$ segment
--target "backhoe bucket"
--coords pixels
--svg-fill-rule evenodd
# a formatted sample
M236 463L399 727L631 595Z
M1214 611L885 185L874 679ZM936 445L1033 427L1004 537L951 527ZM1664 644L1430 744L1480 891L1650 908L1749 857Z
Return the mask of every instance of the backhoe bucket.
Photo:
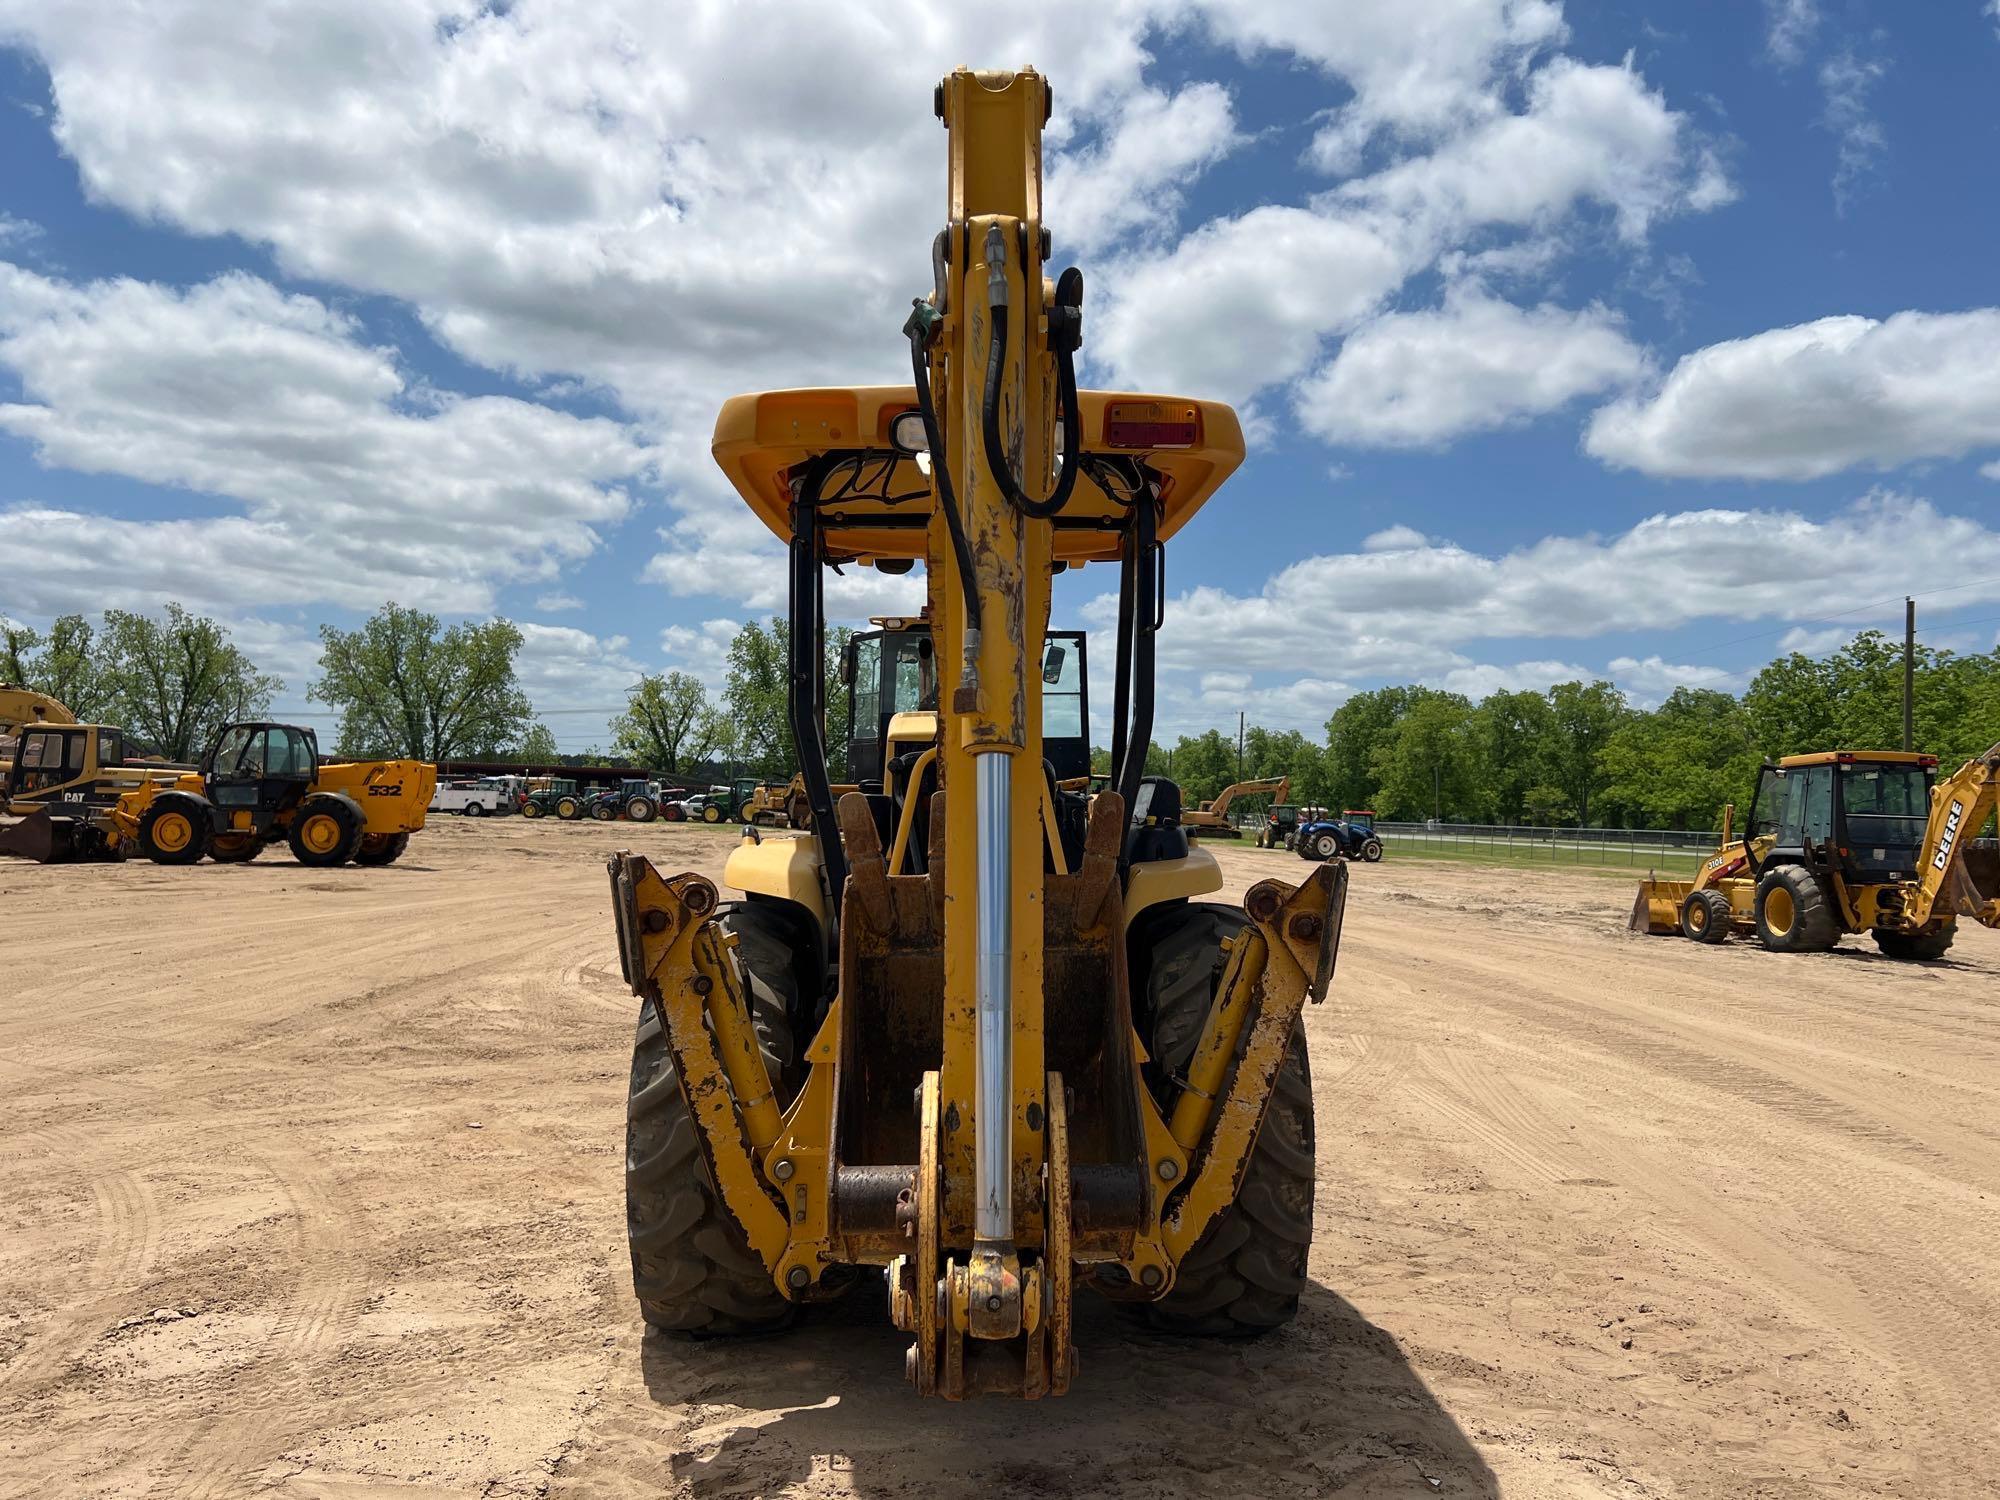
M1685 881L1666 881L1650 878L1640 883L1628 924L1629 930L1639 934L1670 935L1679 932L1679 913L1682 904L1693 889L1693 883Z
M46 809L40 809L18 823L0 828L0 854L24 858L45 864L69 861L77 857L79 842L77 832L79 820L68 817L57 819Z

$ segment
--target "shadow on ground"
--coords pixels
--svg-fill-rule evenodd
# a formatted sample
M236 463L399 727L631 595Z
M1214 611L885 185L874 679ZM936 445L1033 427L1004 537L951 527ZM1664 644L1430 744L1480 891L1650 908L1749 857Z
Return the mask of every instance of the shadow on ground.
M673 1462L674 1475L701 1496L852 1492L867 1495L1035 1494L1039 1496L1498 1496L1494 1475L1388 1335L1335 1293L1310 1285L1293 1326L1259 1341L1194 1341L1153 1334L1098 1298L1079 1296L1076 1337L1082 1368L1069 1396L1035 1403L987 1398L963 1404L917 1398L903 1379L906 1338L888 1325L875 1284L782 1336L740 1343L691 1343L649 1335L642 1347L643 1375L655 1402L696 1411Z

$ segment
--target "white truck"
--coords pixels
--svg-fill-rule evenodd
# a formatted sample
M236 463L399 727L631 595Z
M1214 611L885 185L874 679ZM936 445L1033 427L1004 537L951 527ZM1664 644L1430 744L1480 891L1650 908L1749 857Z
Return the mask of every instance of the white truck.
M504 781L498 778L456 779L438 784L428 808L433 813L458 813L475 818L514 811L514 802Z

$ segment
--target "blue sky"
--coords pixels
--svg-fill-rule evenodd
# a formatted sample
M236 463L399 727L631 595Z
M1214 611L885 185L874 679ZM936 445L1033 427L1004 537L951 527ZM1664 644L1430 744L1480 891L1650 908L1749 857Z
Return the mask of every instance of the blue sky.
M1252 457L1171 556L1163 725L1170 734L1252 718L1312 728L1351 690L1412 679L1479 692L1601 674L1650 703L1680 682L1736 688L1777 649L1826 650L1860 626L1897 627L1911 591L1930 642L1983 651L2000 637L2000 311L1990 306L2000 187L2000 16L1991 0L1555 4L1555 0L1138 0L1088 7L826 6L762 27L722 8L400 0L133 8L101 0L0 0L0 612L36 625L67 609L185 603L227 620L303 714L319 623L352 624L382 599L523 623L525 683L567 749L587 746L636 674L678 667L718 681L728 632L782 599L781 555L723 491L705 452L714 407L740 388L897 376L900 311L922 286L945 173L929 85L952 65L1037 62L1057 88L1047 172L1056 241L1088 274L1087 379L1231 399L1248 417ZM912 583L865 574L838 581L833 600L852 617L909 604ZM1062 582L1062 623L1104 624L1110 579L1091 570Z

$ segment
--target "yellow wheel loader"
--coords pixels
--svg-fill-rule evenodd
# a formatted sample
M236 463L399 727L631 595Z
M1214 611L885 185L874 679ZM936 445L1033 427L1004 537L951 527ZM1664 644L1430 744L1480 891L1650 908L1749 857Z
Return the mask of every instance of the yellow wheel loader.
M0 851L48 863L77 858L122 859L135 852L161 864L248 861L274 842L287 842L298 862L317 867L390 864L404 852L411 833L422 828L435 783L435 766L419 761L338 762L321 760L313 730L259 721L226 726L198 769L127 762L121 730L105 725L37 725L23 730L16 762L8 770L0 804L25 820L0 831Z
M1212 855L1189 845L1174 783L1142 775L1154 709L1154 643L1164 601L1162 548L1242 461L1242 432L1229 407L1203 401L1076 390L1082 276L1044 277L1050 243L1041 219L1041 134L1051 97L1039 74L957 71L936 90L950 161L946 225L932 246L933 286L905 323L914 376L909 386L778 391L730 399L718 416L713 453L741 497L790 550L790 716L811 825L799 838L748 835L725 864L731 902L699 874L666 874L631 852L609 863L622 969L640 1000L626 1127L628 1237L639 1309L653 1328L702 1336L767 1331L882 1268L891 1321L910 1337L904 1370L920 1394L1059 1395L1073 1380L1072 1305L1079 1284L1186 1334L1257 1334L1295 1315L1313 1229L1313 1115L1301 1007L1329 989L1344 909L1344 866L1315 868L1301 886L1261 880L1239 905L1211 900L1224 882ZM925 563L924 639L935 669L857 716L874 760L836 802L828 776L822 654L824 569L870 565L900 574ZM1053 574L1082 565L1118 570L1112 779L1097 795L1063 787L1051 752L1085 736L1082 666L1048 630Z
M1677 933L1702 943L1721 943L1734 931L1783 953L1832 949L1843 934L1869 932L1884 955L1906 959L1940 959L1953 944L1959 915L2000 928L2000 840L1977 838L2000 799L2000 743L1939 782L1936 757L1905 752L1839 751L1791 756L1762 768L1743 839L1732 838L1733 809L1726 813L1722 845L1691 881L1642 881L1629 923L1634 932Z

